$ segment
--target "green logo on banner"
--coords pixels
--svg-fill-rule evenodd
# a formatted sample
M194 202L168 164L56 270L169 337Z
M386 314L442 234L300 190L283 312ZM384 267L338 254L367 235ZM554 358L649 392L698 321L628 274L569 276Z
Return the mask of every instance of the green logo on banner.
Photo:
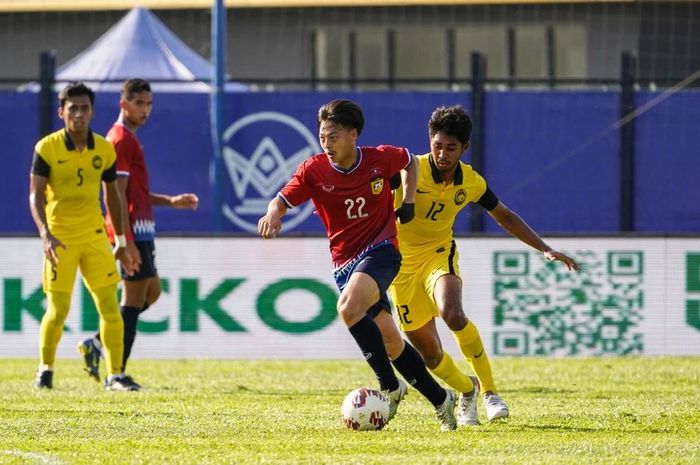
M336 317L336 306L337 296L335 290L324 284L312 279L283 279L269 286L261 292L257 300L257 311L262 321L272 328L285 333L306 333L318 331L331 324ZM285 293L294 290L305 290L317 296L320 301L320 309L318 315L308 321L302 322L293 322L286 320L279 315L276 304L278 298Z
M699 293L694 299L689 297L686 303L686 322L693 328L700 330L700 258L700 253L688 253L686 256L686 291L689 293Z
M261 291L256 300L256 311L261 321L274 330L286 333L300 334L318 331L333 323L336 317L336 306L337 294L334 288L314 279L297 278L280 280L269 285ZM200 280L192 278L179 279L179 331L184 333L200 331L200 316L206 316L226 332L247 332L248 330L232 316L230 310L222 308L222 301L235 292L246 279L238 278L229 278L221 280L210 292L204 294L200 289ZM40 322L45 311L45 297L41 285L28 292L22 290L22 278L4 278L4 294L3 330L10 332L22 332L22 318L25 314ZM280 314L276 301L289 291L302 291L316 296L320 304L318 313L307 321L289 321ZM79 301L81 309L80 322L80 330L87 332L96 331L99 327L99 317L91 295L84 285L80 285ZM150 320L147 311L138 323L138 332L149 333L162 333L171 330L170 317L166 316L156 321ZM161 279L163 293L170 293L170 279ZM71 331L66 326L64 331Z

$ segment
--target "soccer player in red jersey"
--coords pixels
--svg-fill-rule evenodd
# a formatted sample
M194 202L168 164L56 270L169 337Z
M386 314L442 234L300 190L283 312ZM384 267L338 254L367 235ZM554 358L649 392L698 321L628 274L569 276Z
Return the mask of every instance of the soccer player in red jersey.
M276 238L281 230L281 218L288 210L308 200L312 201L324 225L329 239L336 283L341 292L337 304L337 311L374 372L382 389L390 399L390 420L407 390L407 385L396 377L391 365L434 405L442 430L453 430L457 427L454 412L456 393L443 389L428 372L420 355L412 346L404 341L392 317L386 291L399 269L402 260L397 245L395 217L404 223L412 220L418 170L413 156L407 149L384 145L373 147L358 147L356 143L364 125L364 117L359 106L350 100L338 99L323 105L318 112L319 140L324 152L307 159L298 166L291 179L268 205L267 213L259 220L258 229L264 239ZM403 204L394 212L389 179L400 171L404 190Z
M170 206L183 209L196 209L198 205L198 197L192 193L185 193L173 196L151 192L143 149L135 133L147 120L152 110L153 100L149 82L142 79L129 79L122 84L120 99L120 113L118 119L107 134L107 139L115 146L117 157L117 181L122 197L128 206L124 220L127 248L133 255L140 258L140 268L138 272L130 276L122 272L121 314L124 321L124 348L122 371L124 371L134 343L139 315L157 300L161 292L161 285L155 264L155 225L151 206ZM89 375L99 381L99 361L101 350L101 342L98 334L79 343L78 350L84 356L85 368ZM114 237L109 216L107 216L107 227L110 237ZM136 391L141 387L134 383Z

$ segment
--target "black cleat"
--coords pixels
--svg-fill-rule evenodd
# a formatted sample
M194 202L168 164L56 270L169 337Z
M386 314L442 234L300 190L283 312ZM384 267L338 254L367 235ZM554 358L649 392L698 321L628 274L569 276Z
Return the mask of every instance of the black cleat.
M124 375L120 376L115 376L105 382L105 389L109 391L138 391L142 387L133 381L133 379L129 376Z
M43 370L37 372L37 376L34 384L35 388L39 390L44 389L53 389L53 384L52 382L53 378L53 370Z

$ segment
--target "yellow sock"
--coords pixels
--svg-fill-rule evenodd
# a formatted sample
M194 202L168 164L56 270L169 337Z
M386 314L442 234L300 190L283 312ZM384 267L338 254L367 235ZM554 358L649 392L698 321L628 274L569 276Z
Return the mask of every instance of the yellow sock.
M443 356L439 364L434 368L430 370L433 374L444 381L458 392L463 393L471 393L474 387L474 385L470 377L460 371L449 354L447 352L443 352Z
M62 336L64 324L70 308L71 298L71 293L49 291L47 294L47 309L41 321L40 330L40 364L50 367L52 369L55 362L57 346Z
M124 338L124 326L122 317L119 308L116 285L110 285L90 292L91 293L100 316L100 336L105 353L105 357L107 369L109 375L120 374L123 362Z
M452 332L463 354L479 379L482 393L490 391L496 393L496 387L494 381L489 359L482 342L480 335L476 326L471 320L467 324L462 330Z

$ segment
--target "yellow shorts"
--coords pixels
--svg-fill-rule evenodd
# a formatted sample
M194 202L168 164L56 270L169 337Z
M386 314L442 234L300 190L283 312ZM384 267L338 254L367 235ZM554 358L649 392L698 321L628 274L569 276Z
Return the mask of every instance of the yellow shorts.
M55 267L44 257L42 280L43 288L45 292L51 291L72 293L77 269L79 268L85 284L90 291L118 283L121 279L116 266L116 262L107 236L103 235L89 242L66 245L66 249L59 247L57 251L59 262Z
M433 293L436 282L440 277L450 274L454 275L461 279L458 263L459 255L455 244L452 240L451 246L445 247L429 253L404 259L399 272L389 289L389 294L397 313L402 331L413 331L422 327L434 318L439 316Z

